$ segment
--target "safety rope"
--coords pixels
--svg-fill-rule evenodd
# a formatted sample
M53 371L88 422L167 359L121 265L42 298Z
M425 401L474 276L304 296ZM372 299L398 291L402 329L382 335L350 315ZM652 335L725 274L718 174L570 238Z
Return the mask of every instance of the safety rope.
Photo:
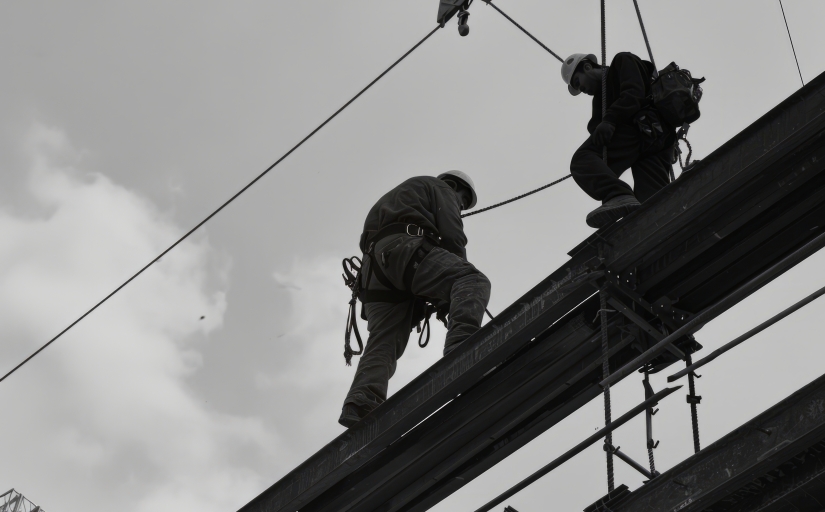
M639 6L637 0L633 0L640 26L647 50L650 60L653 65L654 71L653 70L654 77L658 77L658 72L649 42L645 27L643 21Z
M701 450L699 429L697 405L701 402L701 396L697 396L695 392L695 373L691 372L688 374L689 388L689 394L686 398L691 408L691 416L694 450L696 454ZM692 365L692 358L690 354L687 354L685 360L687 366Z
M572 175L567 175L567 176L543 186L526 193L488 207L487 207L460 215L463 218L494 209L495 208L502 206L521 199L553 186L567 179L572 177Z
M606 61L606 15L605 0L601 0L601 52L602 74L602 85L601 89L602 103L602 122L606 116L607 106L607 83L608 65ZM607 145L605 144L603 151L603 160L607 165Z
M798 70L800 80L804 88L805 84L802 75L794 45L789 28L787 20L782 3L782 0L779 0L781 10L786 27L786 28L792 48L793 53Z
M561 62L563 62L563 59L529 32L513 19L505 13L490 0L483 0L487 5L491 6L496 10L539 45L557 59Z
M606 60L606 13L605 0L601 0L601 41L602 83L602 121L606 115L607 105L607 74L608 68ZM607 293L604 286L600 292L602 355L603 359L602 364L603 380L609 376L608 338L607 323ZM608 493L612 493L614 489L614 476L613 453L607 449L606 454ZM611 421L611 409L610 386L606 385L604 389L604 400L605 426L609 425ZM605 438L605 443L612 446L612 432L608 432ZM607 144L603 149L603 161L607 164Z
M276 161L230 198L161 253L81 316L7 373L1 378L0 383L58 339L140 275L181 243L261 179L331 121L401 62L442 27L440 25L436 27L352 98Z
M675 149L678 156L678 160L681 168L683 172L690 169L692 166L691 160L692 154L692 146L688 140L685 134L680 135L677 133L676 147ZM678 145L680 141L684 141L688 148L688 154L683 164L682 159L682 152ZM672 168L671 170L671 176L672 174Z

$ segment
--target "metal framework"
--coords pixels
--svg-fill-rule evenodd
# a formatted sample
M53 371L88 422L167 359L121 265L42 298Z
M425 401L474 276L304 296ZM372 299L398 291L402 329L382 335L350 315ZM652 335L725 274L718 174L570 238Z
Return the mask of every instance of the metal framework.
M606 504L612 512L646 512L672 510L683 512L819 512L825 505L825 374L776 405L640 488Z
M45 510L36 505L27 499L20 493L13 489L11 489L0 496L0 512L45 512Z
M241 509L245 512L330 511L423 511L442 500L601 393L602 368L601 327L606 328L611 379L619 379L637 370L659 371L700 348L691 333L825 245L825 133L825 73L780 104L645 203L636 213L587 239L570 253L571 260L532 289L448 356L437 362L352 429L348 430ZM600 322L599 290L604 288L608 305L605 322ZM640 356L664 340L663 350L637 364ZM690 391L694 407L700 398ZM651 432L648 447L654 448Z

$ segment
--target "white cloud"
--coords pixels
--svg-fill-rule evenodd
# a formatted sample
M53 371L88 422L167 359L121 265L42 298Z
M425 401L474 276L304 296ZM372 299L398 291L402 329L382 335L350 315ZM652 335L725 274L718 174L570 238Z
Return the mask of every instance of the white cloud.
M209 289L206 278L226 272L210 258L210 246L205 236L197 236L177 248L0 386L0 487L17 488L47 510L233 510L267 485L250 466L275 452L275 440L258 419L238 417L213 410L188 387L187 379L203 365L198 343L220 326L227 306L224 291ZM39 126L31 131L27 148L31 158L29 190L31 208L22 213L0 208L0 356L4 371L40 346L176 239L183 231L149 201L100 174L84 174L78 168L83 153L72 148L64 132ZM240 461L238 452L253 452L255 457Z

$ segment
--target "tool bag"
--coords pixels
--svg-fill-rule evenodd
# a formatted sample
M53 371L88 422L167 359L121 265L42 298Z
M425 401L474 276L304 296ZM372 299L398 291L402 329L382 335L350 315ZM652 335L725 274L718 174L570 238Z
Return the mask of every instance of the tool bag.
M650 99L660 118L669 125L678 129L671 163L679 163L683 172L691 170L699 160L691 162L692 148L687 138L687 134L691 124L700 118L699 103L704 93L700 84L704 82L705 78L693 78L689 70L680 68L675 62L671 62L667 67L660 71L651 84L652 93ZM688 148L688 154L684 164L682 160L682 151L679 145L679 141L684 141ZM671 170L671 181L676 179Z
M345 345L344 354L346 366L351 366L352 355L362 355L364 347L357 325L356 310L357 299L363 303L380 302L399 303L411 300L413 310L411 328L416 328L419 335L419 347L427 347L430 336L429 320L433 313L446 326L447 305L435 305L421 298L415 297L410 290L412 279L420 263L433 248L440 245L440 236L436 233L408 223L393 223L374 233L366 233L362 241L366 256L370 258L369 272L362 288L361 277L362 261L357 257L345 258L342 263L344 271L343 277L345 284L352 292L345 331ZM380 269L379 260L375 254L375 242L394 234L402 234L423 238L422 244L416 251L405 269L403 280L407 290L398 290ZM369 282L373 276L389 290L369 290ZM354 334L358 345L358 351L353 350L351 346L351 335ZM364 313L362 307L362 318L366 319Z
M651 85L652 93L652 102L664 121L674 127L679 127L695 122L700 116L699 103L702 97L703 91L700 85L706 78L693 78L689 70L679 68L677 63L673 62L660 71L658 76L653 81Z

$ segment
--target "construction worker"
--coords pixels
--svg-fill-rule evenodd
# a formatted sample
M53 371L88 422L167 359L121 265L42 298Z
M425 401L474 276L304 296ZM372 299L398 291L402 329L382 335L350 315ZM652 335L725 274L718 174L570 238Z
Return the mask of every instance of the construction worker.
M660 119L650 100L654 65L628 52L616 54L607 71L607 110L602 118L602 79L603 67L598 65L594 54L573 54L562 63L561 74L571 96L583 93L592 96L592 117L586 126L591 135L573 155L570 168L574 180L591 197L602 202L601 206L590 212L586 219L588 226L601 229L639 208L640 204L668 184L672 175L672 163L673 147L676 142L675 128L668 126ZM628 168L632 169L634 184L633 189L619 178ZM607 147L607 160L603 160L603 147Z
M389 380L395 371L397 359L403 354L413 327L423 319L425 301L435 305L442 314L449 312L448 330L443 351L445 356L479 329L490 295L490 281L466 259L466 242L460 211L475 206L477 199L474 183L466 174L460 171L449 171L437 177L423 176L409 179L387 193L374 205L367 216L360 244L364 257L360 276L363 304L369 336L350 390L345 400L339 423L349 428L386 400Z

